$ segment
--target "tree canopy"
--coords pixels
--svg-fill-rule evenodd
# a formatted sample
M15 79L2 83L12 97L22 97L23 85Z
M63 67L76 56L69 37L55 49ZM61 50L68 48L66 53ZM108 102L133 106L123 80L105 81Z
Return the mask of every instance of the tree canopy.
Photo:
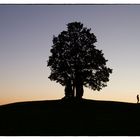
M51 70L51 73L49 77L51 81L52 80L55 81L66 87L71 85L72 89L72 93L74 97L75 91L76 89L76 96L82 97L83 93L83 86L88 87L94 90L100 90L104 87L107 86L107 82L109 81L109 77L112 72L112 69L108 68L106 65L107 60L104 57L104 55L101 50L96 49L96 46L94 45L97 41L96 37L93 32L91 34L91 29L87 29L89 28L82 26L84 25L80 22L73 22L67 24L67 29L66 31L62 31L58 36L54 36L53 39L53 44L51 50L50 50L52 55L49 57L48 64Z

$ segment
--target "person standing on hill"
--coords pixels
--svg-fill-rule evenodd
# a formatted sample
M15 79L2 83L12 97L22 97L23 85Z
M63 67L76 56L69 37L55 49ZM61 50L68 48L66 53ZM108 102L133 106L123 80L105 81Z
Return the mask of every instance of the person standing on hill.
M139 95L137 93L137 103L139 103Z

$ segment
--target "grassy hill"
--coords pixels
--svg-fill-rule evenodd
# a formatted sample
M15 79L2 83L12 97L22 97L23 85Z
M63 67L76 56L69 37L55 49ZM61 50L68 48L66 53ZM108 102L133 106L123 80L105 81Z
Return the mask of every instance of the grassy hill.
M0 135L5 136L9 135L12 136L18 135L23 136L81 136L129 136L140 135L140 105L138 104L126 103L106 101L98 101L82 99L81 101L66 101L62 100L44 101L25 102L9 104L10 105L4 105L0 106Z

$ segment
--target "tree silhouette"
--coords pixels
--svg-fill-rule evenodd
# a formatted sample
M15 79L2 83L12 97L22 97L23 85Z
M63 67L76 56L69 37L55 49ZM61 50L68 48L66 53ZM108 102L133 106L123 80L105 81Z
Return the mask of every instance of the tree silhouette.
M95 43L97 42L96 36L92 33L90 31L92 30L83 26L83 24L79 22L73 22L67 24L67 29L66 31L62 31L57 37L53 36L53 44L51 50L50 50L52 55L49 57L48 64L51 70L51 75L50 73L49 79L57 82L64 86L65 86L65 95L67 98L71 97L75 97L81 99L83 95L83 86L88 87L94 90L100 90L108 84L106 84L109 80L109 76L112 72L112 69L106 67L106 63L107 61L104 57L102 51L103 50L98 50L94 44Z

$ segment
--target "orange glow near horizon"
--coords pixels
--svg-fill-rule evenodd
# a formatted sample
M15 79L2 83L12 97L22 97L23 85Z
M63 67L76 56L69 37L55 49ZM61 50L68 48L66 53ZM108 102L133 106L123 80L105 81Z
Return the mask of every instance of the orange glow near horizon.
M21 102L32 101L49 100L54 100L61 99L64 95L64 87L59 87L59 88L55 90L51 90L47 92L42 92L44 91L38 92L34 92L34 91L26 93L19 91L21 93L20 96L8 96L10 97L1 98L0 103L0 105L8 104L10 103ZM83 98L93 100L112 101L125 102L136 103L136 94L132 93L125 93L130 96L122 96L118 97L123 93L118 94L117 92L113 91L111 92L104 89L103 90L99 92L97 91L93 91L89 89L85 88L84 90L84 94ZM123 94L125 94L124 91ZM25 97L23 96L26 95ZM10 94L12 95L12 93Z

